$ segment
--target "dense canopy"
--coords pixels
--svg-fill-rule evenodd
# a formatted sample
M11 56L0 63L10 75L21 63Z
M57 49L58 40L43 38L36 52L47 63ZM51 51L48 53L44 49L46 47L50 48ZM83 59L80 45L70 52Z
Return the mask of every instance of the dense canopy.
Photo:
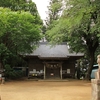
M70 1L65 0L66 7L65 8L61 17L56 22L56 23L52 29L48 30L47 29L46 35L53 44L55 44L61 42L66 41L70 47L71 50L73 51L80 52L80 51L84 53L88 58L90 63L90 65L88 69L88 73L87 75L89 79L91 71L95 60L95 56L94 56L99 46L100 40L100 12L100 1L98 0L68 0Z

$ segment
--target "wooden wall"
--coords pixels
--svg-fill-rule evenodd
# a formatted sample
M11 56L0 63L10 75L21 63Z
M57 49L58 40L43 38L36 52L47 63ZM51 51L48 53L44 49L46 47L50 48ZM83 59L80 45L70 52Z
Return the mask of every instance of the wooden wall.
M73 78L75 74L75 61L67 61L67 60L64 60L62 64L62 73L63 73L63 78L67 78L70 77ZM36 69L36 71L40 71L40 70L43 70L44 71L44 64L43 61L38 58L31 58L31 59L30 58L28 63L28 67L29 67L29 72L34 70L34 69ZM49 76L51 69L49 70L49 68L46 68L46 70L48 71L46 72L47 78ZM60 69L57 69L57 72L56 71L53 71L58 74L57 76L60 77ZM47 73L47 72L49 72ZM59 71L59 72L58 72Z
M62 66L63 78L71 77L74 78L75 74L75 61L67 61L63 62ZM64 76L64 74L65 74L65 75Z
M32 71L34 69L38 70L36 71L44 70L44 65L41 60L40 60L37 58L33 59L29 59L29 63L28 61L29 65L28 63L29 71Z

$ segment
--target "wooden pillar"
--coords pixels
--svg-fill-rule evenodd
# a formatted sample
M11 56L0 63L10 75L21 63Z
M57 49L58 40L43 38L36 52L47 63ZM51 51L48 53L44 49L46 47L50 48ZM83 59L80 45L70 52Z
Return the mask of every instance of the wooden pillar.
M46 77L46 67L44 63L44 80Z
M60 64L60 74L62 80L62 64Z

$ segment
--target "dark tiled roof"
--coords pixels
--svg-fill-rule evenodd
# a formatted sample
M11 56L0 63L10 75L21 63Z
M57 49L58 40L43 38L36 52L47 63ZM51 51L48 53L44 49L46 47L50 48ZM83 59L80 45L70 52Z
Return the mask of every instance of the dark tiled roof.
M55 46L51 46L51 45L45 42L46 43L40 43L36 50L32 51L34 52L30 54L26 54L26 56L33 56L44 57L44 58L48 57L51 58L49 57L53 58L57 57L56 58L58 57L59 58L65 58L71 56L84 56L82 55L84 54L80 53L75 54L77 53L71 53L69 52L67 44L65 43L60 44Z

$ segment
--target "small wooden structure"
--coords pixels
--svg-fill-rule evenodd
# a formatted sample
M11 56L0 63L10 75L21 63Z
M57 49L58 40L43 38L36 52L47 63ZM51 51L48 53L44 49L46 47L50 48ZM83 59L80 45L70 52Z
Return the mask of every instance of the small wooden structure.
M75 75L75 64L77 59L79 59L84 56L82 53L70 53L68 47L66 43L63 43L59 45L53 46L49 45L47 42L43 42L41 43L40 43L37 49L30 54L26 54L25 56L25 60L26 59L28 63L29 71L28 76L31 77L36 77L46 79L51 79L49 78L57 79L57 78L61 79L71 77L73 78Z

